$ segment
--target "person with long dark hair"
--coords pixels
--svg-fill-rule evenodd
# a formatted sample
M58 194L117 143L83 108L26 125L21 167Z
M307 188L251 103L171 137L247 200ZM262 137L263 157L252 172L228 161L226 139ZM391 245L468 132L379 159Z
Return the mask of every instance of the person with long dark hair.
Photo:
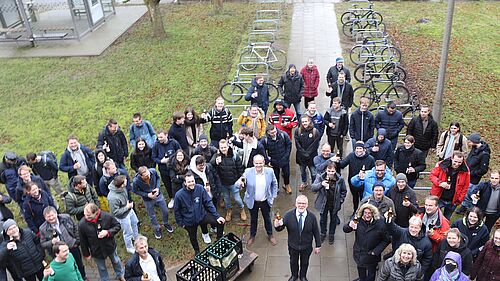
M180 188L181 190L185 175L189 169L190 159L186 153L182 149L178 149L175 153L175 157L172 157L169 168L169 172L172 183L172 187L174 198L176 193ZM168 208L173 208L173 203Z
M474 259L478 256L480 251L489 238L489 233L488 229L483 222L483 213L478 207L474 207L469 210L463 218L458 219L452 223L451 228L458 228L460 232L467 240L467 246L471 251Z
M189 106L184 110L185 119L184 124L186 128L186 134L190 152L191 154L195 147L198 144L200 135L203 134L203 126L201 123L202 119L198 116L193 107Z
M439 159L442 160L451 157L454 151L459 151L467 154L468 149L467 144L467 138L462 134L459 122L454 121L451 122L448 130L442 133L437 144L436 153Z
M152 156L152 151L151 149L145 140L139 136L136 140L136 147L132 152L130 156L130 164L132 169L137 172L140 166L145 166L148 168L156 168L156 164L153 159Z

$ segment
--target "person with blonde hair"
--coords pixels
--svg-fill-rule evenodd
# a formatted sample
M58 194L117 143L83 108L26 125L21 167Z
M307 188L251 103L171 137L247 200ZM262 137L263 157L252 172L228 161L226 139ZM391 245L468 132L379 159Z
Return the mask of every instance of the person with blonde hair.
M412 281L422 280L423 276L420 263L417 259L417 253L415 249L412 245L404 243L395 252L394 256L386 260L379 274L378 281L395 281L399 280Z

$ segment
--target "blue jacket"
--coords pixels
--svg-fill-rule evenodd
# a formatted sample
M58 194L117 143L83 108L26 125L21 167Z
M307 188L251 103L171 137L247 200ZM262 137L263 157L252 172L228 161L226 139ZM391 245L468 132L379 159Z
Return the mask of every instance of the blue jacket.
M152 192L153 189L158 188L159 192L159 194L161 194L160 185L161 182L158 174L154 168L149 168L151 169L148 169L150 173L150 185L147 185L140 177L139 173L136 174L133 180L132 188L132 192L140 196L146 201L150 201L152 199L147 196L147 194Z
M255 78L251 81L252 85L249 88L245 98L246 101L250 101L251 104L257 104L259 108L261 108L264 112L264 114L267 114L267 110L269 106L269 89L267 85L265 83L261 86L258 85ZM258 96L256 98L252 98L251 95L255 92L253 91L257 91Z
M273 167L280 167L280 168L284 167L290 163L290 155L292 147L292 143L288 134L278 129L277 128L277 133L276 140L271 139L267 134L260 141L264 148L266 152L268 157L270 158L270 162Z
M478 222L475 226L469 227L468 225L467 218L463 217L465 218L458 219L451 224L449 228L458 228L462 235L466 237L467 245L475 259L479 254L479 247L484 246L489 239L489 231L485 225L482 221Z
M77 171L72 167L75 163L70 152L67 148L62 155L60 161L59 166L59 170L68 173L68 177L69 179L77 175ZM95 164L95 158L94 154L90 149L83 145L80 145L80 148L84 155L87 166L89 170L89 174L90 174ZM87 176L88 185L97 184L92 182L92 178ZM89 183L88 178L91 178Z
M480 198L476 205L479 208L483 211L483 214L485 212L491 196L492 190L492 185L490 181L482 181L476 186L472 192L473 194L477 194L478 190L480 193ZM498 198L497 205L497 211L496 216L500 216L500 198Z
M136 141L138 137L140 137L145 140L149 147L152 147L157 139L156 134L152 125L149 121L145 120L142 120L142 123L139 127L134 124L130 125L129 136L131 146L135 148L136 146Z
M256 176L256 172L255 168L249 168L245 170L243 176L246 181L246 190L244 196L244 201L248 208L248 209L252 209L254 205L255 195ZM266 185L266 199L270 206L272 206L275 198L277 197L277 189L278 191L277 181L272 168L264 167L263 171L265 175Z
M386 136L386 130L383 128L379 128L378 132L377 137L370 138L365 144L365 147L370 155L374 157L375 160L384 160L386 163L388 167L392 167L393 163L394 156L394 152L392 148L391 142L386 138L385 137L383 142L379 142L377 138L379 136L378 135L382 135ZM378 143L379 148L379 152L375 152L371 149L376 145L374 144Z
M162 160L164 156L170 157L175 154L176 151L182 147L180 145L176 140L172 139L168 139L166 143L161 143L157 140L152 148L152 157L154 161L158 164L158 168L161 170L167 170L167 163L161 163L161 159Z
M376 115L375 120L375 125L377 129L384 128L388 131L386 137L389 139L394 139L398 137L399 133L404 127L405 125L402 114L398 109L393 114L389 114L386 107L384 110L380 110Z
M207 214L207 212L211 214L216 218L220 217L212 201L212 199L202 185L195 184L194 190L190 190L184 187L175 193L174 202L174 212L176 223L180 226L197 226L204 219Z
M324 173L323 172L327 169L325 168L331 163L335 163L330 159L336 155L334 153L330 153L329 157L325 159L323 156L324 155L318 155L314 157L313 162L318 174Z
M50 195L44 191L40 190L41 197L39 201L29 196L26 197L23 203L23 214L26 222L31 230L35 233L39 233L39 228L45 221L43 214L43 210L48 206L55 207L54 201Z
M363 198L370 197L373 193L373 185L378 181L376 175L375 171L376 167L373 167L372 169L366 172L364 180L361 180L358 175L353 176L350 180L352 185L358 188L364 186ZM392 174L392 172L390 168L386 166L384 178L380 181L384 184L385 190L384 194L387 195L388 190L396 183L396 181Z
M21 204L25 198L26 197L24 193L24 183L23 181L19 176L15 193L15 198L13 198L15 201ZM50 195L51 195L50 189L47 186L41 177L31 174L30 179L30 181L34 182L38 186L40 190L44 190L46 192Z
M359 108L351 114L349 125L349 133L351 137L357 141L361 140L365 142L369 139L373 137L375 125L375 120L372 113L368 111L361 112Z
M316 113L314 116L310 116L307 112L305 114L310 117L313 123L315 128L317 129L320 136L324 136L323 135L325 128L324 119L321 113L317 112Z

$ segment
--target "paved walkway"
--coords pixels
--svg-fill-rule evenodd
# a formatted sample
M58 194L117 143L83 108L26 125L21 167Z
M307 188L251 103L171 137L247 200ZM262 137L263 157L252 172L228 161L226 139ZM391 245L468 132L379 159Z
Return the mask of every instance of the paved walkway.
M329 103L329 99L324 94L326 90L326 74L330 66L334 65L336 57L340 55L341 51L333 1L325 0L312 3L307 1L294 3L294 9L292 23L291 38L288 55L288 62L296 64L299 69L306 64L309 57L314 58L320 72L321 80L317 102L319 112L324 113ZM337 281L352 280L358 277L352 255L353 234L347 235L342 232L342 225L352 212L352 201L349 194L339 216L341 220L341 225L337 227L334 246L324 243L321 247L321 255L311 255L308 279L312 281ZM262 218L259 218L259 227L255 243L249 250L256 252L259 256L251 273L246 273L237 280L246 281L271 281L286 280L290 277L289 260L287 245L287 232L274 233L279 243L274 247L267 241L263 225ZM298 193L296 189L292 195L287 195L282 191L275 202L274 211L280 210L281 214L294 207L294 200ZM297 187L300 182L300 173L298 167L295 163L295 152L292 152L292 186ZM315 211L313 206L315 197L313 193L307 190L305 193L310 201L310 210L314 211L319 219L319 215ZM176 267L168 272L170 280L174 280ZM351 145L345 147L347 153L351 152Z

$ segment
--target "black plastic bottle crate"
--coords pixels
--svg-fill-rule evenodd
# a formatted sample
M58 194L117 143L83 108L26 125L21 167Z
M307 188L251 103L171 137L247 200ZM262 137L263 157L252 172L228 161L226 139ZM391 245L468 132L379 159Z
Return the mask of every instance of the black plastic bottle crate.
M205 265L195 260L190 260L187 264L177 271L176 276L177 281L223 281L223 274L218 270L214 268Z
M222 281L227 281L235 275L239 270L239 260L237 257L229 266L222 271Z
M242 254L243 252L243 248L241 239L236 235L235 234L230 232L223 237L235 243L236 245L235 249L238 254Z

